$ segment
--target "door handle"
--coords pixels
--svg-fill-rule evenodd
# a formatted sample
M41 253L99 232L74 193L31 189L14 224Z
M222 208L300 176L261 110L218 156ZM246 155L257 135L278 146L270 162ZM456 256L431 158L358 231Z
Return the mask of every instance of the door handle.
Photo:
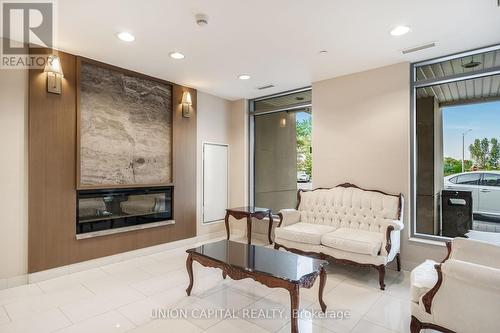
M487 189L481 189L480 192L485 193L491 192L491 190Z

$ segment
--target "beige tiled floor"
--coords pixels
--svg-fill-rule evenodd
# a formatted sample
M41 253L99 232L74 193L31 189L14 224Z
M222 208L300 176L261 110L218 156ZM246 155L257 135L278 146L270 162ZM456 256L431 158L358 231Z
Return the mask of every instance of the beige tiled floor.
M45 281L35 284L0 290L0 333L17 332L94 332L218 332L290 332L290 323L288 317L290 309L289 296L285 290L268 288L250 279L233 281L229 278L223 281L220 271L195 264L195 283L191 297L185 295L188 278L185 268L185 247L146 256ZM324 298L329 310L349 310L351 315L347 320L304 317L300 321L299 332L325 332L384 333L409 331L409 272L388 271L386 278L386 292L379 291L377 271L368 269L330 265ZM220 316L210 318L152 319L152 309L195 309L234 309L235 318L225 319ZM320 309L317 299L318 281L311 290L301 289L300 307L308 312ZM272 318L249 318L242 315L252 310L279 310L285 315Z

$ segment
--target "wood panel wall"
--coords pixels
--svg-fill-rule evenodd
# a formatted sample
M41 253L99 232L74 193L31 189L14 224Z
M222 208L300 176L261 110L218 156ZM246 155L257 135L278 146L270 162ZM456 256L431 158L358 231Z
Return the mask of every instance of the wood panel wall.
M28 252L28 271L31 273L87 260L187 238L194 237L196 233L196 111L197 104L196 90L173 84L173 151L174 215L175 225L133 231L88 239L76 240L75 228L76 212L76 204L77 116L76 112L77 56L66 53L48 50L41 52L58 54L61 60L64 75L61 95L48 93L46 89L46 76L41 69L31 69L29 76L29 172L29 200L28 207L29 229ZM191 92L194 112L191 118L182 118L181 105L182 93L187 90Z

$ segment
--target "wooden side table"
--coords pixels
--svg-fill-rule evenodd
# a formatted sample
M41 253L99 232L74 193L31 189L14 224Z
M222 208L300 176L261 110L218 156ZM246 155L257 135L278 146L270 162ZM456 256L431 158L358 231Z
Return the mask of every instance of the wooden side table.
M248 206L240 207L226 209L225 224L227 235L227 240L231 239L230 238L229 216L233 216L234 218L238 220L246 218L247 222L247 234L248 244L251 244L252 218L257 218L255 219L261 220L266 217L270 218L269 219L268 232L268 240L271 245L272 243L271 235L272 227L273 223L272 210L268 208L263 208Z

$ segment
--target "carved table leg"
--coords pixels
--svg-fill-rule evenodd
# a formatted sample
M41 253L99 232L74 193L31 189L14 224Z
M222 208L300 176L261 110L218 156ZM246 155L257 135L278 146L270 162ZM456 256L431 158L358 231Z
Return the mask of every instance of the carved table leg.
M227 234L227 240L231 239L230 238L229 220L229 212L226 212L225 219L225 226Z
M326 282L326 271L324 267L322 267L320 272L320 276L319 295L319 302L323 313L325 313L327 307L324 301L323 300L323 293Z
M186 290L187 295L190 296L193 285L193 273L192 262L193 264L192 254L189 254L187 259L186 262L186 266L189 276L190 282L188 287Z
M379 280L380 288L381 290L385 290L385 282L384 282L386 270L385 265L381 265L377 267L377 268L379 272Z
M272 212L269 212L269 221L268 234L268 238L269 244L272 244L273 242L271 236L272 229L273 223Z
M252 224L252 218L253 217L249 216L247 218L247 241L249 245L251 244L251 240Z
M293 285L289 290L290 294L291 306L291 333L298 333L298 325L299 303L299 286L297 285Z

